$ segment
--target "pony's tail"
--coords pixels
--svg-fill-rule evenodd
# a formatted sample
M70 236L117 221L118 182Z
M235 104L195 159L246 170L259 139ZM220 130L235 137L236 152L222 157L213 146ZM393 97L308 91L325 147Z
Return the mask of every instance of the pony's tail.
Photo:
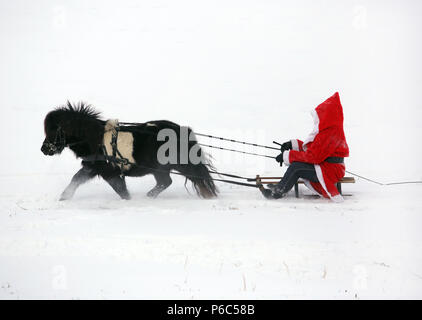
M184 174L186 174L186 178L191 181L196 192L201 198L207 199L217 197L218 190L209 172L208 165L200 163L196 165L188 165L186 169L190 172L188 174L185 170Z
M199 197L207 199L217 197L218 190L210 174L210 170L215 171L215 170L209 157L197 144L197 141L189 141L189 149L195 146L201 155L201 160L198 164L194 164L190 163L185 165L181 165L177 170L183 174L187 179L191 181L196 192Z

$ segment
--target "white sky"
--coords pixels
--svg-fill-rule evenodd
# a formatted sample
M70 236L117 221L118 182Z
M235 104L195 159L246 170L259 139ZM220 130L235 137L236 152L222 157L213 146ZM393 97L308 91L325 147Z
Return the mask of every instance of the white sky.
M2 156L2 173L33 170L42 172L45 159L39 150L43 138L42 121L48 111L67 100L89 102L104 112L104 116L129 121L143 121L165 118L207 133L231 133L236 138L254 134L268 144L275 139L281 141L295 137L305 138L312 126L308 111L338 90L344 106L346 134L351 148L350 165L357 171L380 175L407 176L422 175L419 163L422 153L418 144L422 138L420 124L422 117L422 49L420 33L422 29L422 3L418 1L131 1L11 1L0 0L0 116L9 121L0 128L2 146L17 159L12 164ZM402 162L406 162L405 168L399 169Z

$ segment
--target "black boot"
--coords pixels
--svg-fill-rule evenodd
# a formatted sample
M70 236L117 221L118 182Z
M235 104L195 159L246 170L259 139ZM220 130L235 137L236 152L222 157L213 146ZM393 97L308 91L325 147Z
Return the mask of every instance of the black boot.
M279 184L277 184L272 188L272 192L271 196L273 199L277 199L281 198L285 196L286 192L283 191L283 187L282 189Z
M273 190L279 185L275 183L271 184L268 184L267 187L271 190Z
M263 187L261 188L260 189L260 190L263 195L266 199L273 199L272 194L272 190L268 189L266 189Z
M281 191L281 190L277 188L277 184L276 186L272 188L274 190L264 188L262 185L259 188L261 192L266 199L278 199L284 196L286 194L282 192Z

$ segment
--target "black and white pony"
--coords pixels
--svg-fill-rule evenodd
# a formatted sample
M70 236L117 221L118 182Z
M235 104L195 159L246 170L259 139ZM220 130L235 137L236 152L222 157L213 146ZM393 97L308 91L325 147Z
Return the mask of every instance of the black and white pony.
M180 126L172 122L163 120L157 121L151 121L141 124L120 126L116 120L105 121L100 119L100 113L94 110L91 106L81 103L74 105L69 102L64 106L60 107L48 113L44 121L45 138L40 151L49 156L61 153L65 147L69 147L77 157L82 159L82 167L74 176L69 185L62 194L60 200L66 200L72 198L76 190L80 185L97 176L101 176L123 199L130 199L130 195L126 187L125 176L138 177L150 174L154 175L157 185L149 191L147 196L155 198L173 182L170 176L171 169L177 171L191 181L198 195L203 198L211 198L217 196L218 191L212 179L208 168L212 168L211 164L206 158L196 141L188 141L189 150L194 146L205 160L193 165L189 158L188 164L177 163L161 165L157 158L157 151L166 141L157 141L157 135L161 129L171 129L175 131L179 140ZM118 136L114 135L118 130ZM113 137L115 144L113 149ZM192 129L188 129L190 134Z

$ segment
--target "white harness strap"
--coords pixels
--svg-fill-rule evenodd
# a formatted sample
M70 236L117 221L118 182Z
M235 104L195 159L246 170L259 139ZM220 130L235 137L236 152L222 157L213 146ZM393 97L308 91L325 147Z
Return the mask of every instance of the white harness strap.
M125 132L119 131L117 138L117 150L119 151L115 156L119 159L123 159L121 158L127 159L130 163L135 163L135 159L133 157L133 144L134 140L132 132ZM113 156L112 138L117 132L116 128L118 127L118 120L109 120L106 122L104 135L103 139L103 143L106 151L107 156ZM122 166L124 170L128 170L132 167L130 164Z

